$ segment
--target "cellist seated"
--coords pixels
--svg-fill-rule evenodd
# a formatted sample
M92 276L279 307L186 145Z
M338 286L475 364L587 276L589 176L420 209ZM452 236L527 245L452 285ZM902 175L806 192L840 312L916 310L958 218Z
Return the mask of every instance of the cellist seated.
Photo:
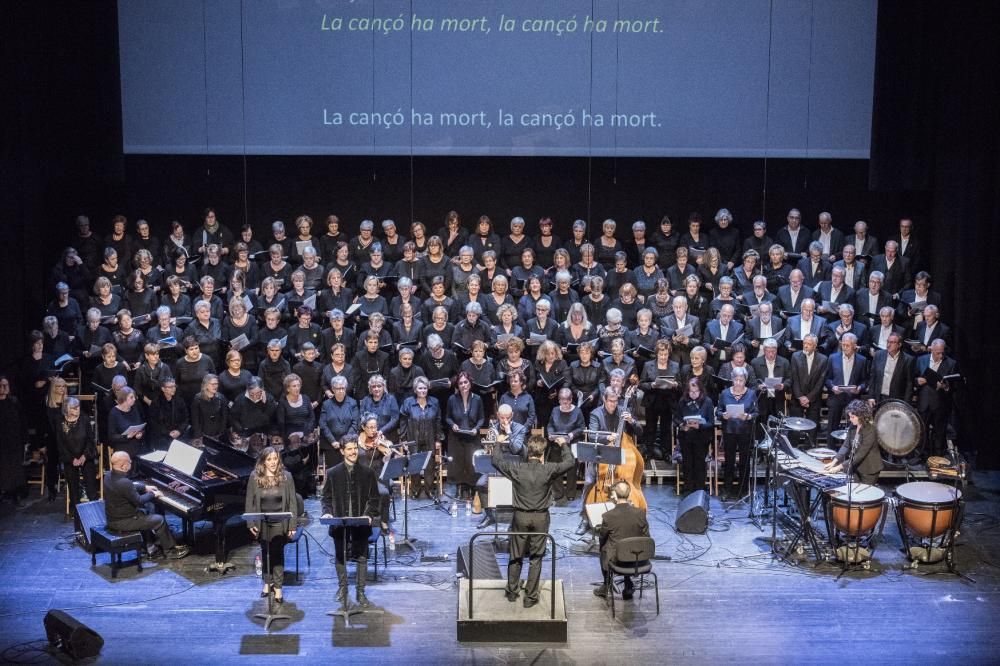
M591 412L589 419L589 430L608 434L598 435L595 439L599 444L619 445L615 438L620 426L624 420L624 432L632 436L634 441L641 441L642 428L629 411L620 407L619 403L620 397L618 390L612 387L607 387L603 393L603 404ZM582 534L586 532L589 526L586 514L586 504L593 488L597 482L597 467L589 462L586 467L583 494L584 500L581 509L581 522L576 534Z

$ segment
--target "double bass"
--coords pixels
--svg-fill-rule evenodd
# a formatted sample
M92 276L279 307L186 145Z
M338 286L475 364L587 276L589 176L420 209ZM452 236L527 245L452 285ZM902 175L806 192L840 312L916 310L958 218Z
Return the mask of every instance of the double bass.
M622 481L630 486L629 500L632 505L645 511L648 506L640 487L644 468L644 459L636 446L633 436L625 432L626 421L623 416L619 421L614 440L622 450L622 464L614 465L602 463L598 466L596 483L584 500L586 504L613 501L615 500L613 490L615 484ZM632 385L624 394L622 413L628 411L627 406L637 390L637 385Z

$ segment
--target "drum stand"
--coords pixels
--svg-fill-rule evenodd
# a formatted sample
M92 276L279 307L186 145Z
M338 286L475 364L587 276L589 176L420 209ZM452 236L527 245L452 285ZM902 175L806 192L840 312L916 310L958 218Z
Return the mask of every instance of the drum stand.
M895 504L896 519L905 555L910 562L908 568L916 571L920 563L933 564L943 561L947 568L948 572L970 582L975 582L971 577L957 570L954 563L955 541L964 516L964 502L959 494L956 480L956 494L953 502L932 507L928 509L931 513L930 533L934 534L939 520L938 513L945 510L950 512L951 522L947 529L939 536L922 537L911 538L905 524L904 509L905 500L897 500Z
M882 537L888 511L883 509L878 523L878 527L867 534L861 534L860 530L866 512L874 510L874 508L861 506L857 507L857 521L858 529L856 534L843 533L843 538L833 519L833 504L827 500L825 508L825 515L830 543L834 553L834 557L841 562L841 571L835 580L839 580L846 573L860 569L870 570L872 555ZM847 503L847 514L849 523L855 509L851 502L851 492L849 489Z

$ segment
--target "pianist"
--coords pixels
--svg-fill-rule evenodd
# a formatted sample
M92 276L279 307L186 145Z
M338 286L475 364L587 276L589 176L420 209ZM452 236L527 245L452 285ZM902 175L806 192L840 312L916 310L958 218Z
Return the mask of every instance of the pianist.
M164 517L155 513L152 502L155 497L159 497L161 493L156 487L133 482L128 476L132 465L131 459L128 453L118 450L111 457L111 470L105 474L104 489L105 509L108 529L119 532L143 531L151 557L165 552L170 559L181 559L189 554L190 548L184 545L177 545ZM156 549L150 542L150 531L155 535Z

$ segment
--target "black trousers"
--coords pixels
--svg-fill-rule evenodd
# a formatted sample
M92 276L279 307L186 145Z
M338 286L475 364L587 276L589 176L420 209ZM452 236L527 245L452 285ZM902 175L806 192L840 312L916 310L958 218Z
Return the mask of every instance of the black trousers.
M525 598L536 602L539 597L539 585L542 563L546 550L547 538L543 535L549 532L550 516L547 510L534 512L515 510L511 526L512 532L538 532L538 535L526 536L513 535L510 539L510 558L508 566L508 582L506 588L507 593L511 595L517 594L520 583L520 578L524 557L529 557L529 567L528 576L525 586Z
M262 546L263 582L277 589L282 588L284 576L284 549L288 542L287 534L284 530L284 521L271 523L266 522L261 525L261 533L260 537Z
M714 434L714 428L685 431L678 432L682 458L682 478L685 493L690 493L704 488L707 474L706 458L708 454L711 438Z
M575 497L577 490L577 485L578 465L575 465L562 476L555 479L553 489L555 497L559 498L563 496L571 496ZM545 461L557 461L561 460L561 446L550 442L547 446L545 453ZM565 481L565 489L563 486L563 481Z
M789 410L790 415L794 417L803 417L817 424L817 427L806 433L792 433L799 435L799 441L808 442L809 446L815 446L816 442L816 433L820 419L820 411L821 405L819 400L810 403L807 408L802 408L797 398L793 398L790 403Z
M947 430L950 413L950 405L940 405L935 409L920 409L920 415L926 425L925 436L925 454L932 455L941 455L947 450Z
M769 396L767 390L761 390L758 406L759 411L758 424L759 435L763 435L763 428L770 416L776 416L784 414L786 411L784 391L776 391L773 398Z
M176 546L176 542L164 517L153 512L150 505L146 505L148 513L138 512L132 517L108 523L107 527L111 530L121 532L142 531L147 542L150 542L149 532L153 534L153 539L163 550L168 550Z
M832 446L832 437L828 436L834 431L840 429L843 413L846 407L856 396L844 393L838 395L830 393L827 401L828 413L827 446L835 450L839 447Z
M644 437L646 441L646 452L650 455L654 446L659 448L668 457L672 449L672 410L670 401L666 395L658 395L654 393L653 400L648 401L645 407L646 425L644 431Z
M96 465L94 460L86 459L83 465L76 467L71 464L65 465L63 471L67 482L70 504L70 510L75 522L79 528L79 520L74 509L79 504L81 495L81 475L83 487L90 502L99 499L99 488Z
M340 564L345 564L347 559L367 558L368 548L368 540L372 533L371 527L337 527L330 530L334 541L336 562Z
M749 477L752 438L750 432L742 433L723 433L723 443L725 460L724 469L724 485L728 491L731 487L737 467L736 459L738 452L739 462L739 493L741 494L746 490Z

